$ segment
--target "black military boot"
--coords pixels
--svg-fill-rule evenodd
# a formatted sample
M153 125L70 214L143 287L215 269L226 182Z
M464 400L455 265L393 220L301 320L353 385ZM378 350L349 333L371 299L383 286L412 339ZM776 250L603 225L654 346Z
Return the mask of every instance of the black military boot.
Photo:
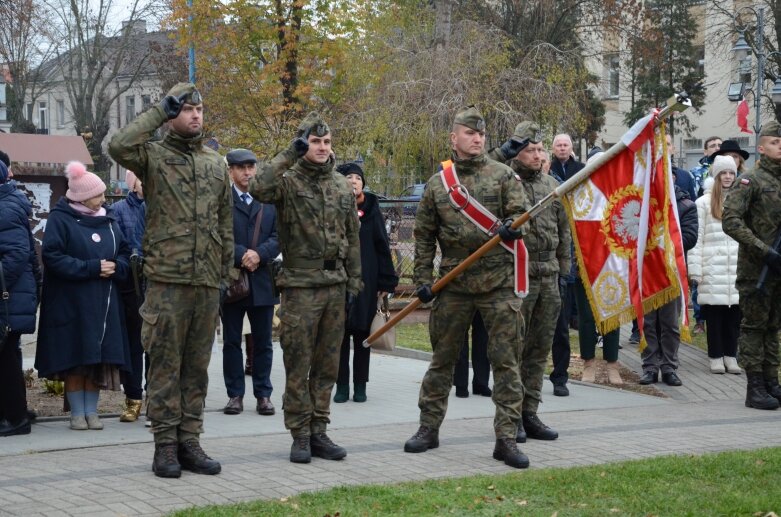
M518 424L518 427L516 435L516 442L519 443L525 443L527 440L527 434L524 428L523 424L523 420L521 419Z
M183 468L195 473L201 474L212 475L221 473L221 467L220 463L212 459L205 453L196 439L191 439L179 444L178 449L178 458Z
M781 403L781 385L779 385L778 374L764 375L764 382L766 390L768 395L776 399Z
M404 449L405 452L414 453L426 452L429 449L437 448L439 446L438 435L438 429L433 429L426 426L420 426L418 430L410 439L405 442Z
M529 467L529 460L527 456L517 448L515 441L511 438L501 438L496 440L495 448L493 452L493 458L497 460L502 461L508 466L521 469Z
M159 477L170 478L179 478L181 475L181 467L177 457L177 443L160 443L155 445L155 451L152 469L155 475Z
M290 461L294 463L310 463L311 461L310 436L306 435L294 437L292 447L291 445Z
M554 430L542 423L536 414L529 411L522 411L522 424L528 437L529 438L541 440L554 440L558 438L558 433Z
M747 392L745 406L758 409L773 410L779 408L779 401L775 398L769 395L766 389L763 374L760 372L746 372L747 378Z
M337 445L324 433L316 433L311 435L310 441L311 453L313 455L324 459L333 460L340 460L347 456L346 449Z

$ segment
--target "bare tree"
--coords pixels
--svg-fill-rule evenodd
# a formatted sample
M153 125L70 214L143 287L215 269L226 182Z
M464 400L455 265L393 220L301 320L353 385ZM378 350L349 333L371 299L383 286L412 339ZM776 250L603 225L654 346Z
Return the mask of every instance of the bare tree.
M0 0L0 61L7 66L11 79L8 101L12 132L33 132L36 128L25 116L25 101L34 103L40 95L50 86L38 69L38 65L50 58L53 50L51 40L47 37L45 20L47 16L46 7L35 0Z
M102 144L110 130L110 111L114 102L132 87L145 74L152 73L151 56L160 49L159 43L141 36L145 31L145 16L151 14L147 0L134 0L129 7L115 5L114 0L46 0L52 12L54 24L53 37L58 44L56 57L42 67L44 72L50 77L56 77L66 89L71 104L75 133L84 135L97 171L108 171L110 163ZM121 8L125 13L121 26L115 25Z

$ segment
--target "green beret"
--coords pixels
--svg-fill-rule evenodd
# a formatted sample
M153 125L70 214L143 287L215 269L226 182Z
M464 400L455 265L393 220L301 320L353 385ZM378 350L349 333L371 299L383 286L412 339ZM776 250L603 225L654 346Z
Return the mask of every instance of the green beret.
M477 131L485 131L486 127L484 118L475 106L469 106L463 110L458 112L454 120L454 124L457 124L465 126Z
M517 125L514 131L513 138L518 141L523 141L528 139L529 142L536 143L540 142L542 139L542 134L539 127L536 123L529 121L523 121Z
M308 114L301 122L298 127L298 137L309 131L311 135L322 137L330 133L330 128L318 113L313 111Z
M186 95L185 102L186 104L197 105L202 104L202 96L194 84L190 83L180 82L171 88L167 94L167 96L173 96L177 98L181 97L182 95Z
M781 136L781 126L777 120L771 120L763 125L760 132L759 137L777 137Z

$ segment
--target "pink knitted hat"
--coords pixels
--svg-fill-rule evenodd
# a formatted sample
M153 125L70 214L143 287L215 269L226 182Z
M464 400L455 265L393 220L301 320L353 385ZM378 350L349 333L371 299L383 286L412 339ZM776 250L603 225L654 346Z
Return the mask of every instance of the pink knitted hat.
M137 177L132 171L128 170L126 172L126 178L125 180L127 185L130 192L134 192L134 187L138 179Z
M102 180L95 174L87 171L85 165L77 161L72 161L67 164L65 171L68 181L68 189L65 196L70 200L77 202L82 202L105 192L106 186Z

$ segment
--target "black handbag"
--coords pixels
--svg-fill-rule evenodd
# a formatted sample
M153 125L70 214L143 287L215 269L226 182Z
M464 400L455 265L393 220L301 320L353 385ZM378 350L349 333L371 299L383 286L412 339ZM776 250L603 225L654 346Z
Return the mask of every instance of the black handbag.
M4 323L0 327L0 352L4 347L11 329L10 328L10 322L8 308L9 292L7 291L2 264L0 260L0 297L2 300L4 315Z
M245 269L241 269L239 276L229 287L225 297L224 303L235 303L249 297L251 291L249 274ZM252 241L250 246L253 250L257 246L257 242L262 219L263 205L261 204L260 210L256 218Z

